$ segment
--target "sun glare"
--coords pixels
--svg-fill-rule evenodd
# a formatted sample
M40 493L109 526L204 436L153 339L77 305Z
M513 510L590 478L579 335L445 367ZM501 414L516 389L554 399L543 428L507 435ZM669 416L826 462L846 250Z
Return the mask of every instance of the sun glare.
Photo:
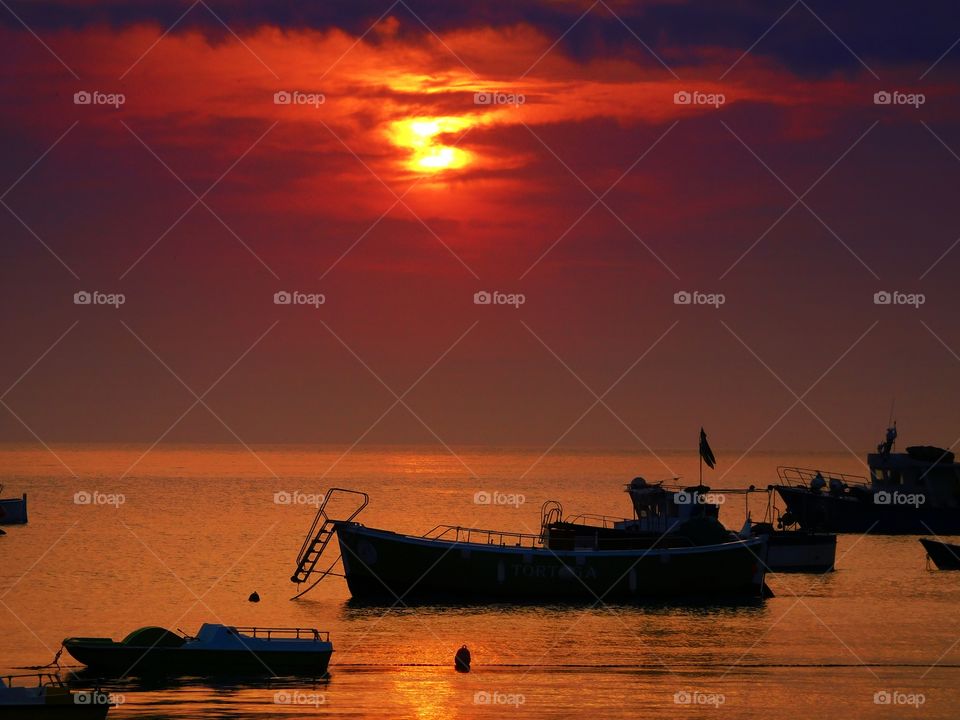
M410 154L406 161L407 167L415 171L426 172L434 172L463 167L472 158L469 152L442 142L440 138L444 135L461 131L471 124L466 118L448 117L416 118L395 122L391 127L390 138L395 145L408 150Z

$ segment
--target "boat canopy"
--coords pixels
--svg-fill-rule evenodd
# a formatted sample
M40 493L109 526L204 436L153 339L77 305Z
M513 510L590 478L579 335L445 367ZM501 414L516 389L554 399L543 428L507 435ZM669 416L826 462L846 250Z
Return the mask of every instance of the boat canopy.
M180 647L185 643L185 639L179 635L161 627L153 626L147 626L133 631L124 638L121 644L139 647L145 646L152 647Z

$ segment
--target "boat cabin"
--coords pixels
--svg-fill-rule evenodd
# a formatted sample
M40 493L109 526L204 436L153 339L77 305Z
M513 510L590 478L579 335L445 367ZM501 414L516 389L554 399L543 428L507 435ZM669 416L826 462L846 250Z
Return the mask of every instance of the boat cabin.
M717 520L719 515L719 506L710 495L710 488L701 485L684 488L678 487L665 487L662 481L651 485L643 477L635 477L626 488L632 502L635 516L633 520L623 522L618 524L621 528L646 532L666 533L674 531L679 525L696 518L707 518Z
M867 456L871 477L872 489L877 492L923 495L926 504L938 507L949 506L960 506L960 463L956 463L953 452L930 446L912 446L907 448L905 453L874 453Z

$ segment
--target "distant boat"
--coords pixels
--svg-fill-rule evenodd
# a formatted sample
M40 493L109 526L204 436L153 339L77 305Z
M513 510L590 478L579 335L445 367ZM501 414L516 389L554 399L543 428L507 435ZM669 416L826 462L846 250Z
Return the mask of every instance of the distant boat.
M59 720L99 720L106 717L112 704L108 695L97 690L89 692L74 692L56 675L49 672L26 675L12 675L0 677L0 717L11 720Z
M22 524L27 523L27 494L23 493L22 497L18 498L6 498L0 497L0 525ZM3 485L0 483L0 493L3 493Z
M108 638L66 638L62 644L69 654L92 670L110 675L203 675L234 674L265 676L292 674L318 677L326 673L333 649L328 633L311 628L273 628L237 627L204 623L195 637L181 635L159 627L145 627L132 632L120 643Z
M793 467L778 467L780 483L774 486L787 505L784 521L796 521L803 529L847 533L960 535L960 467L951 451L931 446L910 446L902 453L891 452L897 432L895 426L888 429L887 439L879 445L876 452L866 455L871 479L840 473Z
M833 533L800 530L787 530L775 529L772 523L753 523L748 526L752 535L766 535L769 539L769 547L767 557L767 564L769 569L776 572L816 573L830 572L834 569L836 556L837 535Z
M346 581L353 599L394 604L398 598L431 602L545 601L634 602L679 599L759 598L765 591L762 559L766 552L766 538L727 538L725 542L689 547L609 549L569 548L549 536L440 525L423 536L409 535L364 526L352 520L338 520L327 516L323 504L299 555L293 582L307 582L332 535L337 534ZM332 572L328 569L321 574L321 579Z
M784 516L777 504L777 494L770 485L764 490L756 490L751 486L748 492L767 492L767 505L763 520L759 522L752 522L748 513L746 524L740 534L765 535L769 536L769 547L767 559L768 567L778 572L817 573L830 572L834 570L836 558L837 537L836 533L794 527L797 523L784 520Z
M927 556L939 570L956 570L960 569L960 545L951 544L926 538L920 538L919 541L925 549Z
M743 494L763 491L740 489L725 490L714 493L707 486L671 487L661 482L649 483L639 476L626 487L634 507L634 519L629 519L587 514L577 515L561 520L562 508L557 502L543 521L544 532L549 534L552 542L567 542L569 548L590 547L597 549L664 547L688 547L726 542L742 537L765 536L769 539L765 561L766 569L776 572L824 572L832 570L835 562L836 534L797 530L775 529L772 522L747 523L738 535L727 529L719 521L719 505L711 500L715 494ZM768 502L768 516L773 520L775 508Z

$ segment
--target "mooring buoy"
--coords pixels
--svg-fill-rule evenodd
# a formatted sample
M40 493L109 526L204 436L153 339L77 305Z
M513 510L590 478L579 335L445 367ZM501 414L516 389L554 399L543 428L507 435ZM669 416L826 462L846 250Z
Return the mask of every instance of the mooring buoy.
M464 643L458 650L455 655L455 668L457 672L465 673L470 672L471 654L467 646Z
M260 602L260 598L259 594L255 591L251 593L248 599L249 602L257 603Z

